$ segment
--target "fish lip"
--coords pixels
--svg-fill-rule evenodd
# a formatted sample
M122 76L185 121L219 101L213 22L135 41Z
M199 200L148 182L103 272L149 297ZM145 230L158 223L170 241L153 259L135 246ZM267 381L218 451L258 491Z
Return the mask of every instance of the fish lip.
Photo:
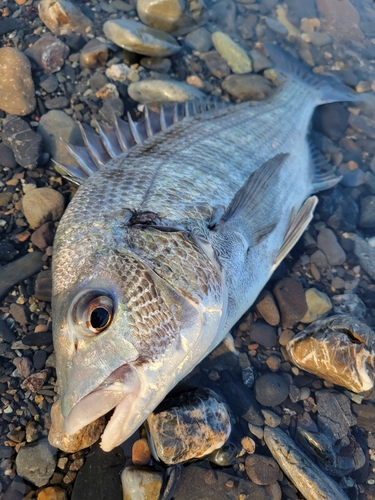
M123 364L109 375L96 389L92 391L77 402L65 418L64 423L65 431L72 436L83 428L115 408L130 409L130 402L134 401L140 390L141 386L140 379L135 368L129 364ZM107 425L109 425L112 419L116 414L116 409L114 414Z

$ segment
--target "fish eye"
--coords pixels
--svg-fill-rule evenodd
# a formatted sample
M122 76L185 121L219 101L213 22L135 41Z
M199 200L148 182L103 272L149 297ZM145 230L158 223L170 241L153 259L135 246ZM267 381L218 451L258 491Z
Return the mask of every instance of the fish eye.
M73 319L74 323L84 329L85 333L89 335L96 335L104 331L111 323L113 317L114 305L113 301L109 296L96 293L91 293L83 296L79 297L74 306L73 311Z

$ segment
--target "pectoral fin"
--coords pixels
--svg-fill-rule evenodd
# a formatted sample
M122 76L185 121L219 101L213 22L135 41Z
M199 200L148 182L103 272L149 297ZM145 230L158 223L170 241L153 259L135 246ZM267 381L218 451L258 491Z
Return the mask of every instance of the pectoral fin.
M292 213L291 221L285 236L283 244L276 258L272 271L277 267L298 241L312 219L315 207L318 201L317 196L313 196L308 198L297 213Z

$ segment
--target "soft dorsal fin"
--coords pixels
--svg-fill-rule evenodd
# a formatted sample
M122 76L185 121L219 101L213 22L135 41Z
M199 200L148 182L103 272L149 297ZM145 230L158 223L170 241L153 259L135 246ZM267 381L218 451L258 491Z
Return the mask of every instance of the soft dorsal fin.
M249 244L257 244L274 229L277 223L278 213L273 214L270 220L265 223L265 214L269 213L268 206L268 200L266 194L269 189L271 184L275 183L281 166L288 158L289 154L279 154L267 161L257 170L250 175L248 179L235 195L223 216L215 228L217 230L223 227L223 224L231 223L232 225L240 221L243 228L248 228L247 237Z
M98 125L99 135L81 126L81 131L86 148L66 144L69 151L77 161L78 165L70 166L57 163L60 168L67 178L77 184L82 183L93 172L99 169L113 158L159 133L164 132L177 123L187 118L207 112L218 110L227 105L224 101L209 98L201 100L194 100L162 106L159 114L146 107L144 120L135 123L129 114L127 122L115 116L115 127Z

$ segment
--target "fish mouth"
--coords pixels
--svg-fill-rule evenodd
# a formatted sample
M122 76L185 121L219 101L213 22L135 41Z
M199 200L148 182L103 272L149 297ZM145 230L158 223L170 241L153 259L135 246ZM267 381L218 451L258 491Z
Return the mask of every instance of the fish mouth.
M135 369L128 364L124 364L118 368L108 377L93 391L81 399L72 409L65 419L64 426L67 433L71 435L76 433L84 427L110 411L115 409L102 435L101 448L105 451L109 451L120 444L124 441L124 436L127 436L127 425L131 412L132 404L139 394L141 385L138 375Z

